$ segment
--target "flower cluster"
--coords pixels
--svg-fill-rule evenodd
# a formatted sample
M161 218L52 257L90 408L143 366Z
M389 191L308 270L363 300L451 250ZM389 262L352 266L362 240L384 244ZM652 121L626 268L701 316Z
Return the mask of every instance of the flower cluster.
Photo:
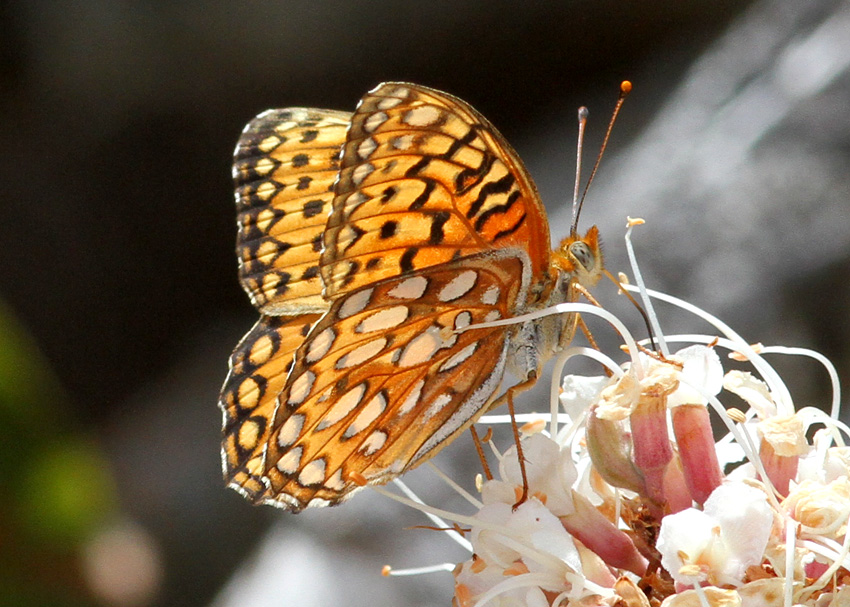
M483 483L480 507L469 535L474 556L455 570L456 601L459 606L651 605L850 605L848 539L850 512L850 448L834 445L840 423L814 410L788 411L778 390L749 374L734 370L724 374L715 346L691 346L660 360L642 355L640 365L627 364L618 378L567 377L561 399L572 420L559 432L536 432L521 442L530 499L515 507L523 483L515 445L500 456L499 479ZM720 409L730 427L730 439L715 444L708 414L711 403ZM739 396L753 414L723 410L716 397L722 389ZM816 422L823 424L810 445L805 433ZM721 471L743 461L726 475Z
M653 606L850 607L850 449L843 444L849 429L838 420L838 383L832 366L816 353L793 349L750 346L722 322L668 296L652 294L692 310L713 324L721 336L661 336L660 353L650 353L631 345L632 359L624 365L609 365L610 376L566 376L556 398L560 408L544 431L543 424L526 424L521 449L529 498L518 504L524 484L516 445L499 455L499 477L480 483L480 500L473 516L439 512L464 529L472 557L454 568L456 607L648 607ZM831 415L814 408L795 408L786 385L764 357L775 352L813 356L825 364L833 380L834 400ZM726 350L734 360L749 362L750 371L724 370L719 353ZM727 433L717 441L711 426L712 417L726 425ZM669 354L667 343L689 341L693 345ZM584 349L564 352L563 361Z

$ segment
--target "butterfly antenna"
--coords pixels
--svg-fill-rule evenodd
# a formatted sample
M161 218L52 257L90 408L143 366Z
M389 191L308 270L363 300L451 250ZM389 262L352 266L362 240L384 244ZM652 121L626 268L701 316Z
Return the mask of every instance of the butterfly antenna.
M658 349L656 343L651 321L647 313L643 307L623 286L620 280L614 276L611 272L606 269L603 269L603 274L607 276L618 288L623 295L629 300L638 311L643 318L648 334L652 350L657 351Z
M598 169L605 150L616 119L626 98L631 91L632 85L630 81L623 81L620 86L620 91L616 105L613 112L599 153L581 197L577 205L574 204L573 223L570 233L575 234L577 230L578 219L585 197L590 186Z
M588 109L583 106L578 109L578 120L579 126L577 143L576 166L574 192L572 206L572 212L571 235L575 236L577 229L577 221L579 209L579 191L581 178L582 154L584 137L588 114Z

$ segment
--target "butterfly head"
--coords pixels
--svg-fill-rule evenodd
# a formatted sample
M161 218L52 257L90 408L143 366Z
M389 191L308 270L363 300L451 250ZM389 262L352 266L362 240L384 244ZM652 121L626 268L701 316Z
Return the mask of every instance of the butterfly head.
M576 231L562 241L558 248L553 252L552 263L555 268L566 274L585 287L591 287L596 285L603 274L604 270L603 258L597 226L592 226L584 236L580 236Z

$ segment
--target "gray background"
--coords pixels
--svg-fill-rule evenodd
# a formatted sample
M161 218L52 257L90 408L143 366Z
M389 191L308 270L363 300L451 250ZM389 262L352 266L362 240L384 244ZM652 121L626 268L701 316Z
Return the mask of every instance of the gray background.
M549 208L553 238L567 234L573 177L576 108L584 103L592 111L586 153L594 158L622 78L635 83L585 208L582 223L600 225L610 270L626 269L622 238L626 214L648 220L634 237L648 284L698 303L730 323L749 340L814 347L831 357L845 379L848 374L848 264L850 252L850 5L821 0L646 2L456 2L32 2L0 5L4 31L0 39L0 178L5 196L0 209L0 296L28 333L60 385L66 422L97 445L108 460L120 509L150 537L163 574L155 594L141 605L441 605L451 600L450 574L390 580L379 577L380 565L415 566L466 558L440 533L405 528L425 520L368 491L341 508L294 515L250 506L219 480L217 396L230 351L256 317L236 280L230 154L243 124L262 109L295 105L351 110L364 92L383 80L406 80L440 88L467 100L494 122L523 157ZM824 406L830 395L824 372L812 363L781 363L799 405ZM466 436L437 457L437 464L465 482L477 469ZM429 501L444 504L451 493L417 470L410 480ZM665 310L669 330L708 330ZM610 286L599 294L619 309Z

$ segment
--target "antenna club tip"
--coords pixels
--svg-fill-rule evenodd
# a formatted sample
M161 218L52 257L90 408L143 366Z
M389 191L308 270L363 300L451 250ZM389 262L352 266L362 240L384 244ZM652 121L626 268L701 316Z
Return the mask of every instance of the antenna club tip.
M620 85L620 89L622 94L627 94L631 92L632 88L632 83L627 80L623 80Z
M578 109L578 118L580 121L585 120L587 119L589 112L587 108L588 107L582 106Z

